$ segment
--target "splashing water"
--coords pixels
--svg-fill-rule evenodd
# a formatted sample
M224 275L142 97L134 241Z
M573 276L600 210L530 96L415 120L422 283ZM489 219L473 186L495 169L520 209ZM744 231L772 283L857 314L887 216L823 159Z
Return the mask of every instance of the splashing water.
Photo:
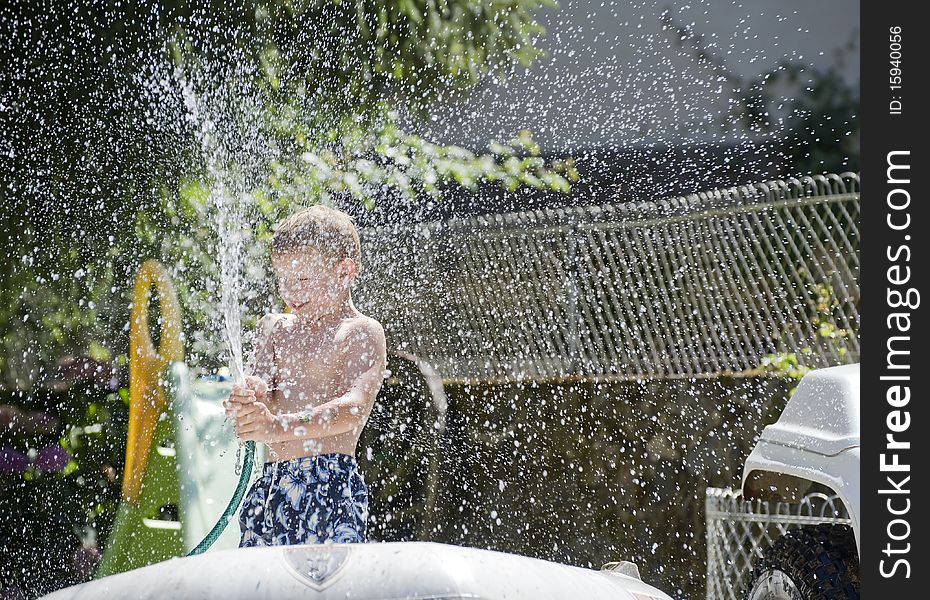
M59 346L42 328L63 313L38 302L42 294L72 299L97 327L102 346L119 348L122 298L141 256L162 255L190 311L213 321L185 323L190 365L210 369L227 362L233 381L243 380L243 346L249 343L248 316L277 308L254 227L259 196L272 197L267 166L283 153L263 120L267 92L255 84L258 71L233 48L213 49L215 38L236 37L201 14L191 17L209 55L200 65L173 65L159 42L133 56L121 55L121 44L103 45L82 70L68 71L71 50L90 43L93 20L79 1L59 13L37 3L38 16L4 19L19 35L0 35L0 44L28 49L12 63L19 96L0 85L0 111L21 107L41 115L45 89L58 92L70 83L88 92L41 120L15 119L0 135L0 153L22 176L2 199L12 214L5 249L27 292L5 296L17 310L9 320L8 378L30 383L42 378L41 364L54 364ZM496 384L448 383L449 419L431 403L420 373L401 362L378 400L359 445L373 489L371 531L384 540L425 539L501 549L585 566L620 558L638 560L645 579L694 598L702 588L701 485L730 485L758 429L776 413L785 391L772 381L668 381ZM531 209L562 204L646 200L795 174L791 154L810 151L790 135L808 128L837 147L846 166L854 121L818 115L800 99L815 95L814 70L829 66L816 41L843 28L827 13L855 13L838 2L809 3L786 12L759 1L704 0L667 8L644 2L567 2L542 14L550 56L506 86L489 74L463 99L440 99L422 123L399 104L403 125L431 140L476 148L528 126L549 154L575 154L584 177L573 196L497 192L486 186L469 193L450 191L447 202L395 203L386 189L375 212L357 214L361 223L399 225L468 213ZM451 254L438 234L427 257L398 242L394 262L375 270L385 277L363 281L366 299L383 297L389 285L417 311L423 299L413 292L442 287L455 255L483 246L506 259L514 248L493 231L468 233ZM620 298L634 307L594 306L594 320L640 309L647 316L663 307L637 270L662 267L632 260ZM460 353L466 302L453 297L435 331L415 331L418 341L440 339ZM193 217L158 195L157 182L201 177L204 193ZM492 288L533 319L534 299L516 270L516 284ZM79 470L82 506L106 506L96 495L106 468L83 470ZM70 44L42 46L30 35L70 27L71 9L79 13ZM533 325L550 330L531 342L560 353L554 314L544 312ZM620 242L696 249L685 234L662 238L620 238ZM153 14L105 14L113 23L155 29ZM765 102L748 125L741 118L741 92L757 93ZM98 422L66 428L67 438L95 444ZM319 22L305 24L299 42L340 34ZM344 90L310 86L298 109L312 113L314 98ZM549 239L531 239L525 253L547 262ZM475 270L474 285L488 289L499 273L490 267ZM209 237L161 235L190 224L209 229ZM39 518L25 509L9 519L20 532ZM93 88L118 68L127 73L126 82ZM74 241L78 258L49 244L55 237ZM490 326L522 332L519 321L497 318ZM668 279L691 279L704 272L684 267ZM559 265L526 261L528 274ZM93 401L101 415L104 403L92 397L74 412L81 415ZM719 263L723 289L728 256L713 256ZM455 356L451 359L482 364L483 356ZM283 80L300 70L287 65L279 74ZM786 233L770 232L776 249ZM375 301L359 308L378 316ZM107 105L127 110L107 118ZM669 331L682 330L669 311ZM15 465L32 464L24 450ZM73 161L58 148L77 149ZM322 57L334 69L339 55ZM118 396L106 410L122 410ZM604 279L592 277L591 286L608 285ZM596 260L580 252L573 260ZM816 30L807 23L832 23ZM621 355L631 347L608 348Z
M246 246L251 240L246 221L252 199L251 192L260 186L261 168L272 151L262 133L254 115L260 114L257 95L246 87L248 79L253 74L234 69L218 86L215 74L210 73L205 81L189 75L181 68L176 68L174 77L178 83L204 159L209 186L208 213L215 227L216 257L219 267L218 280L216 284L218 295L218 312L228 357L228 365L233 382L241 382L244 377L240 303Z
M240 200L241 184L228 187L229 171L224 167L229 163L223 146L216 136L216 129L212 120L202 114L196 93L188 83L181 79L185 104L192 118L198 125L197 132L204 154L207 158L208 171L213 184L209 198L216 213L217 244L220 267L220 312L223 320L226 343L230 358L229 365L233 381L240 382L243 378L243 366L239 309L240 273L240 260L243 241L242 228L242 210Z

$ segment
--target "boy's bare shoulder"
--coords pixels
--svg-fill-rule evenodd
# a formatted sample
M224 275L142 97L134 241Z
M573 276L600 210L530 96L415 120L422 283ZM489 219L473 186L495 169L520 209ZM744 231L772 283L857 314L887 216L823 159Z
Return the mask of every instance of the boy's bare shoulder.
M382 347L385 343L385 334L382 326L375 318L359 313L357 316L347 319L343 322L338 331L335 340L337 344L345 345L352 342L363 341Z

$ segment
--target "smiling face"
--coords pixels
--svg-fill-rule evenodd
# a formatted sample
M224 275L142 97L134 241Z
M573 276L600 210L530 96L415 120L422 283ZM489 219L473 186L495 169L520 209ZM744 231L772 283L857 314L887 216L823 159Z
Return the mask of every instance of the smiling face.
M295 314L312 319L318 318L335 310L350 282L355 269L352 260L347 258L336 260L325 258L317 251L307 251L279 253L272 256L272 267L276 276L280 295L287 305Z

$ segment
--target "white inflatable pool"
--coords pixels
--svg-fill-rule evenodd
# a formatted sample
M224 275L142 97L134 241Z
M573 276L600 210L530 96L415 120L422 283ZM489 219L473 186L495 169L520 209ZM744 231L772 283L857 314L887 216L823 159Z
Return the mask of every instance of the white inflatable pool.
M593 570L500 552L429 542L387 542L383 543L302 545L224 550L185 558L176 558L60 590L44 597L49 600L117 598L148 599L185 598L228 600L245 599L281 599L294 598L378 600L420 599L441 600L465 599L524 600L671 600L667 595L639 580L634 567L628 563L615 570Z

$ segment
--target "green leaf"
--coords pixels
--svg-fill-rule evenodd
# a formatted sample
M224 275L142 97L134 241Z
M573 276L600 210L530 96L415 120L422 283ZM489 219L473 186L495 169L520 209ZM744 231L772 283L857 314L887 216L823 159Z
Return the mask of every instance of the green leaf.
M88 347L88 355L97 362L108 362L111 358L111 353L108 349L95 340L91 340Z
M66 477L75 472L78 468L78 463L72 459L67 464L61 472L61 477Z

